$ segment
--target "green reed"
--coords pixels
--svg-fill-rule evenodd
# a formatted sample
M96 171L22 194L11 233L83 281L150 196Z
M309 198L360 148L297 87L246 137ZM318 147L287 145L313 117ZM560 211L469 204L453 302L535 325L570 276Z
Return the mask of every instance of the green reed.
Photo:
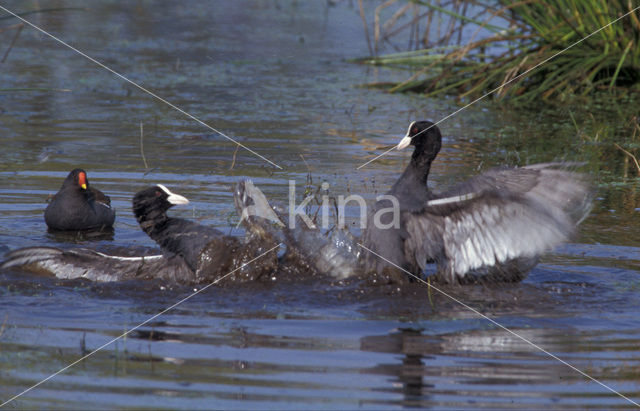
M409 32L412 51L376 56L362 60L363 63L407 68L415 72L408 79L389 87L392 92L415 91L433 95L445 93L454 94L462 98L474 98L494 90L497 98L508 97L511 101L563 100L571 96L591 94L599 90L628 92L640 90L640 9L610 25L606 25L639 6L638 0L526 0L520 1L500 0L497 5L481 5L477 2L443 1L397 0L383 3L387 8L398 7L392 17L381 23L381 7L376 8L374 21L375 45L372 50L377 51L383 43ZM462 29L477 26L475 32L467 44L461 42ZM504 23L500 27L493 25L496 17ZM469 5L475 6L473 13Z

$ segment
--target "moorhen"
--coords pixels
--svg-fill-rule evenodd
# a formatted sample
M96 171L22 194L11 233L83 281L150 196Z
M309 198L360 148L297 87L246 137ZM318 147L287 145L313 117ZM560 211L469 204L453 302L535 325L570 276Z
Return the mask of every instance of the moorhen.
M115 210L111 207L110 198L99 190L90 186L86 172L81 169L74 169L67 176L60 189L54 196L45 210L44 217L46 223L49 228L55 230L99 230L113 227L115 219Z

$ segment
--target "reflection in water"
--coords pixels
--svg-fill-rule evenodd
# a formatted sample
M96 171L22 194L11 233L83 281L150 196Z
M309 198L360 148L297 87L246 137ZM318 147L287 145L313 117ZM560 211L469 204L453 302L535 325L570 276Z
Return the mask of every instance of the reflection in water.
M259 408L356 408L414 407L457 408L513 408L515 404L537 408L553 404L554 408L571 406L609 408L625 402L509 333L489 326L484 320L468 317L436 299L434 309L413 317L412 323L397 321L402 311L418 312L427 298L383 293L357 297L355 292L316 283L277 284L270 288L240 285L214 288L138 330L50 382L38 396L26 397L18 405L28 409L37 406L39 397L51 401L66 401L70 394L81 392L104 407L111 401L101 396L106 386L113 397L130 407L149 406L147 393L171 392L171 398L158 398L153 406L198 408L214 401L224 408L246 408L248 404L260 404ZM0 285L9 323L21 325L6 329L0 337L3 364L0 385L6 394L14 392L54 372L180 298L188 289L160 292L156 285L140 291L134 284L84 285L80 283L34 284L33 280L8 297L6 284ZM605 383L628 394L637 393L639 332L621 331L614 333L587 328L595 322L587 317L575 317L560 309L552 309L558 301L574 299L545 291L551 298L548 311L538 319L526 316L532 302L522 301L524 308L517 312L518 301L507 301L518 293L505 293L505 301L488 301L483 310L526 338L533 341ZM17 304L40 303L22 312L6 309L7 301ZM617 316L611 327L623 330L631 314ZM368 306L384 309L384 317L369 312ZM53 313L61 306L68 307L64 318ZM48 318L47 331L42 333L42 318ZM20 284L19 278L6 279L10 285Z
M400 354L397 364L382 363L372 368L371 372L391 376L390 385L382 390L402 394L402 406L417 407L428 407L438 404L459 405L509 406L516 397L521 404L542 404L549 400L556 402L563 398L571 398L575 386L579 386L584 380L582 375L502 329L476 331L428 336L423 334L421 329L402 328L387 335L361 337L361 350L366 351ZM518 334L569 360L575 366L607 384L612 384L616 377L606 368L599 368L589 356L570 355L571 352L581 351L574 342L580 341L580 336L569 334L572 330L514 329ZM596 384L593 389L613 402L624 400ZM618 365L627 372L637 373L637 367L622 360Z
M360 349L364 351L395 353L402 354L400 365L381 364L375 367L373 372L395 376L390 382L392 386L391 391L398 391L398 386L403 398L401 402L403 406L412 407L425 407L429 405L430 399L430 392L435 385L424 383L424 377L427 373L429 359L433 359L439 347L422 334L420 330L409 328L403 328L396 332L383 336L362 337Z

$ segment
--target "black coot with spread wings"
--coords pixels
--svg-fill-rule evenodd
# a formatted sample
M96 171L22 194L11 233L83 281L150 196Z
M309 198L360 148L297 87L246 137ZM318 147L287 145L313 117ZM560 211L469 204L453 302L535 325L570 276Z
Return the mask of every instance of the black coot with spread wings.
M388 193L391 198L382 199L376 203L372 214L383 209L391 209L396 200L399 211L397 221L393 221L393 212L382 214L378 225L371 220L363 238L363 244L377 255L365 251L363 261L366 270L388 281L403 281L406 277L405 272L420 276L428 263L437 263L436 280L447 283L468 282L480 279L507 281L520 281L536 263L539 255L566 241L590 209L591 199L590 187L581 174L569 171L563 164L553 163L491 170L439 194L429 191L427 181L431 164L440 150L442 137L438 128L432 122L420 121L411 124L406 135L398 145L398 150L411 145L415 147L410 163Z

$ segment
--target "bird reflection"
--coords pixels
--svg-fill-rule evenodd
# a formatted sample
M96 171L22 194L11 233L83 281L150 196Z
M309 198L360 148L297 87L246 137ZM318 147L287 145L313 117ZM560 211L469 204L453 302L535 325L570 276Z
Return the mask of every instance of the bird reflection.
M422 334L422 330L411 328L399 329L388 335L376 336L367 336L361 339L361 350L384 353L394 353L401 354L402 358L400 364L378 364L372 372L393 376L392 383L393 391L400 390L403 398L402 405L406 407L425 407L429 405L429 397L434 385L425 382L424 377L427 373L427 369L423 360L433 359L433 354L437 354L440 350L438 342L429 337Z

